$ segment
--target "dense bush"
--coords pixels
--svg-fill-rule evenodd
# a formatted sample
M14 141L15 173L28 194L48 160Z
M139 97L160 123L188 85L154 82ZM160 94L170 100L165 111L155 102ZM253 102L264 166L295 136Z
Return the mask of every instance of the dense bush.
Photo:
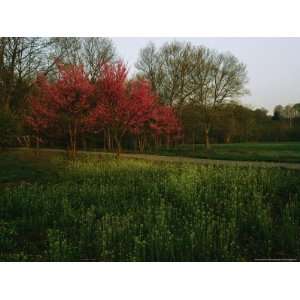
M4 111L5 110L0 110L0 149L4 147L10 146L13 145L16 139L16 135L18 127L18 124L16 118L12 113Z
M277 169L180 165L145 162L141 161L105 159L97 160L89 158L84 160L69 162L57 180L36 184L23 183L19 186L3 188L0 195L0 260L23 260L78 261L82 260L113 261L247 261L261 258L300 258L300 196L299 173Z

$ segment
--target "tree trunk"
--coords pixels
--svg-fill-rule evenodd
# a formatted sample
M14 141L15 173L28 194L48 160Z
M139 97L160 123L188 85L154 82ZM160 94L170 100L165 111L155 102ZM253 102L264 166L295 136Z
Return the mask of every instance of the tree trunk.
M141 152L141 136L138 136L137 139L138 151Z
M81 139L82 141L82 146L85 151L87 150L87 141L85 137L83 135Z
M196 142L195 133L193 130L193 139L192 143L193 147L193 152L195 152L196 148L196 144L195 146Z
M209 128L210 127L206 126L204 131L205 139L205 146L206 150L209 150L210 148L209 133Z
M106 130L104 128L103 135L103 146L104 152L106 152L107 146L107 140L106 142L107 138Z
M122 148L121 145L121 138L120 138L116 135L115 134L114 138L116 146L116 157L119 158L121 153Z
M166 142L167 146L168 151L170 148L170 135L168 134L166 139L168 140Z
M146 137L142 135L141 137L140 135L137 139L138 143L138 148L140 153L143 153L145 149L146 139Z
M5 98L4 96L3 107L3 111L6 112L10 112L10 98L8 94Z
M111 134L109 129L107 129L107 147L108 151L111 151L112 149L112 143Z
M72 126L71 124L69 127L70 149L71 155L74 159L76 152L76 141L77 133L77 129L76 125Z
M183 133L181 141L181 144L184 145L185 143L185 134Z
M230 135L226 135L225 138L225 142L226 144L230 143L231 137L230 139Z
M40 143L40 139L38 135L34 138L36 138L36 146L35 153L38 157L39 153Z

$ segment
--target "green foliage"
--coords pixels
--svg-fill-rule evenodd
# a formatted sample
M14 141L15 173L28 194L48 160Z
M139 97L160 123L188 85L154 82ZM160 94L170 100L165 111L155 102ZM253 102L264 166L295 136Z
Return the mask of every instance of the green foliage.
M18 128L18 123L15 116L11 113L4 110L0 111L0 148L6 147L11 145L15 139Z
M71 161L59 160L62 167L59 171L59 176L53 174L52 180L6 187L2 187L0 195L0 260L93 261L249 261L259 258L300 258L300 173L285 170L244 167L230 167L196 166L188 164L153 163L143 161L101 158L97 159L88 156L79 160Z

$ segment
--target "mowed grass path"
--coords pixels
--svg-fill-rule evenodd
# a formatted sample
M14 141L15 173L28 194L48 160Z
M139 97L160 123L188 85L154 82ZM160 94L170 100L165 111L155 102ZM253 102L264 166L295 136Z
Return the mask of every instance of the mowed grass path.
M42 152L37 156L28 151L0 153L0 261L7 261L252 261L256 259L300 259L300 171L268 168L229 166L209 166L181 163L155 162L88 155L84 155L72 161L66 159L63 153Z
M170 149L162 148L155 152L155 154L174 156L180 156L211 159L242 161L255 161L288 162L300 163L300 142L287 142L283 143L245 143L223 144L216 144L212 146L210 151L206 151L203 145L197 145L194 147L191 145L179 145Z
M236 166L255 166L259 167L272 168L276 167L290 169L300 170L300 159L298 163L290 158L285 160L291 162L281 162L269 160L270 161L248 160L247 162L245 155L243 160L230 160L227 156L227 159L211 159L201 158L200 159L201 155L193 157L192 155L182 156L176 156L173 152L172 154L164 153L162 155L152 154L126 153L126 152L121 154L121 158L136 159L141 159L153 161L170 162L188 163L205 165ZM78 155L88 155L112 157L116 155L114 153L110 153L99 151L78 151ZM48 155L45 153L54 154L64 154L67 152L65 150L57 149L40 149L39 152ZM30 153L34 150L27 148L21 148L14 151L20 151L26 153L26 152ZM295 156L299 154L295 151Z

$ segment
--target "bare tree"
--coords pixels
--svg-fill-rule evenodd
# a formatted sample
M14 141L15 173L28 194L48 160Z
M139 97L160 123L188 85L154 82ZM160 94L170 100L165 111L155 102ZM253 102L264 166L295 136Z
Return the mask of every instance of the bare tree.
M194 66L190 76L191 83L193 87L192 89L193 93L192 98L192 102L195 107L199 106L201 110L202 114L202 121L204 126L205 142L206 148L209 148L209 133L211 125L212 119L216 104L212 97L214 59L212 53L208 48L203 47L199 47L194 49L192 62Z
M288 120L289 124L289 127L292 128L293 126L293 122L294 120L297 116L297 109L292 105L286 105L284 108L283 113L284 117Z
M206 95L208 96L203 103L206 116L205 118L206 122L205 127L205 145L207 149L210 147L209 136L209 132L211 128L213 118L215 111L228 101L237 99L237 98L250 92L245 87L248 81L246 66L242 63L240 63L236 57L229 53L227 54L219 54L215 52L212 52L208 62L211 82L209 84L210 92Z
M139 75L149 80L151 84L154 91L158 92L161 86L163 77L162 68L162 63L160 59L159 61L159 57L155 46L154 43L150 42L145 48L141 49L140 53L140 57L135 66L139 71Z
M114 60L116 56L115 49L113 45L111 40L107 38L95 37L89 38L82 38L83 48L83 59L86 70L89 75L92 82L96 82L95 81L101 71L101 67L105 64Z
M88 38L70 37L56 37L51 39L51 48L49 56L49 60L53 62L59 61L65 64L83 64L87 73L92 81L95 81L100 72L102 65L115 59L116 55L114 47L111 40L107 38L95 37Z
M152 42L145 48L141 50L136 66L139 72L138 75L143 76L149 80L152 84L153 89L157 92L163 102L176 107L179 114L181 115L182 107L191 103L202 111L203 116L205 143L207 149L210 145L209 136L216 110L227 101L233 100L249 92L245 88L247 80L246 66L238 61L237 58L230 54L221 54L204 47L193 47L190 43L173 42L167 43L157 50Z
M81 55L81 47L82 49L81 39L76 37L54 37L50 39L51 41L51 46L49 50L49 60L50 62L54 62L59 61L65 64L74 64L78 65L83 63Z
M153 89L157 92L163 102L179 108L191 94L189 82L189 75L193 66L190 62L191 55L193 47L188 43L182 43L174 41L170 43L166 43L163 47L158 50L156 50L154 45L151 43L145 48L141 50L139 59L136 64L136 67L140 73L138 74L149 80L152 84Z
M0 40L0 88L1 104L4 110L12 110L13 102L17 102L21 99L22 100L29 90L32 79L36 76L36 73L47 68L47 54L46 49L49 44L49 40L44 38L6 37L2 37Z

